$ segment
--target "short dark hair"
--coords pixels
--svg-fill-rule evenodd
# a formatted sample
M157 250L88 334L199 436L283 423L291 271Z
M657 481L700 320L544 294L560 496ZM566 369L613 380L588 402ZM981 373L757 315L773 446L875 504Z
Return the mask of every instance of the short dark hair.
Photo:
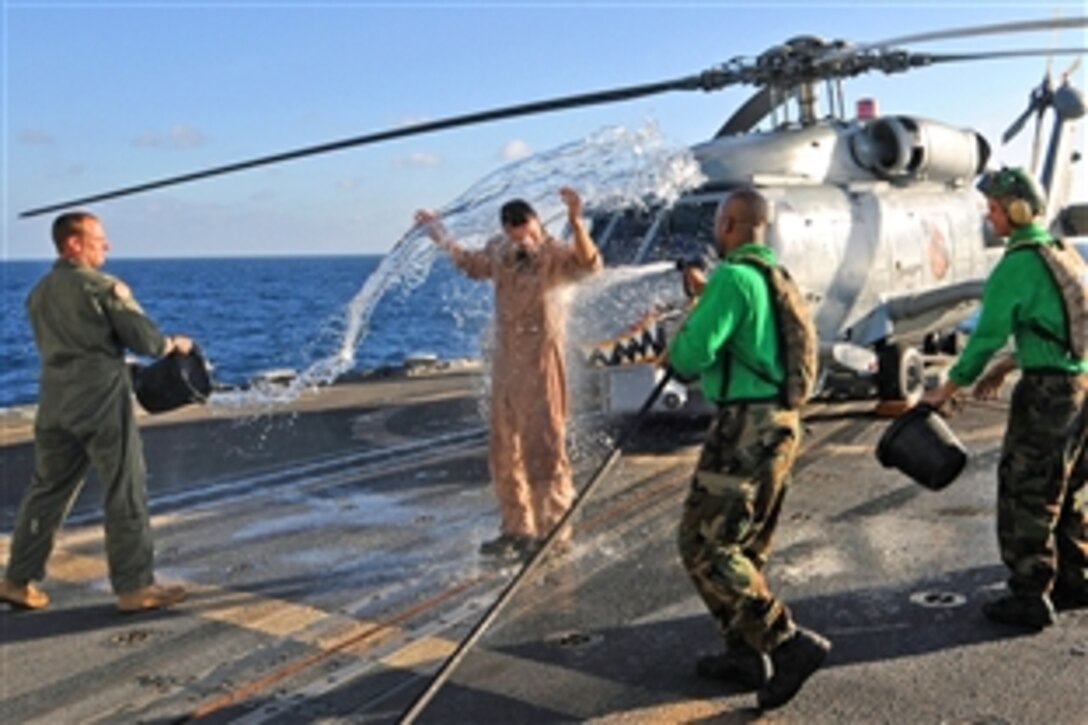
M63 245L70 236L83 233L83 223L88 220L97 220L96 216L88 212L82 211L66 212L57 216L52 225L52 239L58 252L63 251Z
M536 213L529 203L521 199L514 199L504 204L501 209L500 214L500 219L503 226L518 227L526 223L531 218L536 217Z

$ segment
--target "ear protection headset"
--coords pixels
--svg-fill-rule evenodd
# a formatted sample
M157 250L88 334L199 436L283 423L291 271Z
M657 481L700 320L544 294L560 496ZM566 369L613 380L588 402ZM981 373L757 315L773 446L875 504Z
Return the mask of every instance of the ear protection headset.
M1019 167L1004 167L999 170L985 174L980 181L978 187L985 195L997 199L1005 210L1013 226L1023 226L1029 224L1045 209L1046 203L1045 196L1036 181L1029 174Z
M1026 225L1032 222L1036 215L1030 204L1025 200L1018 198L1012 198L1005 206L1006 211L1011 222L1016 226L1021 226Z

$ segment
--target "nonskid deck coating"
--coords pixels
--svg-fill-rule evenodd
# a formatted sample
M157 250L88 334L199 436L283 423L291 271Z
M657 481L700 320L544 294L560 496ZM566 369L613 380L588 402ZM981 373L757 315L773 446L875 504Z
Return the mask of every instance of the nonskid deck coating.
M194 599L176 611L131 619L116 617L106 585L97 525L67 531L46 582L55 606L32 616L1 613L4 709L20 720L111 721L173 719L197 712L222 721L394 721L514 571L483 566L474 548L495 530L495 506L488 486L483 438L464 436L460 444L377 463L357 457L388 445L410 445L413 419L427 422L423 444L435 437L438 410L453 432L481 427L473 376L452 375L329 388L293 407L291 425L265 420L266 443L246 456L181 465L172 451L187 450L212 419L193 409L144 429L155 497L179 496L181 503L155 515L160 574L190 582ZM868 416L869 403L816 406L808 416L809 435L769 568L771 580L804 623L823 631L837 643L831 660L775 722L1048 720L1079 723L1087 711L1074 694L1087 675L1088 625L1079 613L1037 637L1011 639L978 616L976 605L1002 583L993 537L993 469L1004 412L1000 406L970 408L952 423L972 452L972 464L951 489L936 495L877 465L870 451L885 424ZM654 420L575 521L577 546L571 556L549 563L489 631L424 714L423 721L619 721L752 720L754 696L695 679L690 668L695 653L713 648L718 638L678 565L675 525L699 437L698 427ZM1025 666L1048 674L1056 663L1059 694L1040 701L1016 675ZM26 443L4 446L6 511ZM244 447L253 429L220 421L212 437L224 446ZM580 481L608 443L603 435L581 458ZM247 477L266 484L229 497L232 482ZM401 513L387 518L367 506L375 500ZM159 470L201 472L184 480L155 472ZM944 601L942 593L961 606L919 606L916 602ZM191 499L202 486L212 489L197 505ZM33 660L33 672L12 664Z

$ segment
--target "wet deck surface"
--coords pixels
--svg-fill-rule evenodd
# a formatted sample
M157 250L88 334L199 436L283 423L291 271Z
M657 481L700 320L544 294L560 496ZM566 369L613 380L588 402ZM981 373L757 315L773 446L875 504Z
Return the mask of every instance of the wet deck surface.
M149 420L145 432L160 579L187 583L191 600L172 611L121 617L106 582L99 516L93 482L73 511L44 584L54 603L36 614L0 611L0 704L5 722L172 722L197 716L211 722L394 722L517 570L481 562L475 549L495 532L497 512L487 480L485 430L478 401L479 379L470 373L337 386L264 416L193 409ZM694 657L718 648L718 636L680 567L674 535L702 426L661 419L647 426L575 518L575 550L545 562L461 664L421 718L423 722L603 721L1065 723L1088 723L1088 611L1063 614L1058 625L1036 636L1018 636L983 619L978 604L999 594L1004 580L994 535L994 470L1006 411L1001 404L970 406L951 423L972 453L968 468L950 489L932 493L876 463L871 451L886 423L869 415L870 403L816 404L807 418L808 436L769 566L771 581L802 623L826 634L835 644L828 663L788 707L760 716L752 693L694 677ZM0 553L5 557L15 505L29 473L32 446L13 424L1 449ZM609 448L601 420L581 419L573 450L582 482Z

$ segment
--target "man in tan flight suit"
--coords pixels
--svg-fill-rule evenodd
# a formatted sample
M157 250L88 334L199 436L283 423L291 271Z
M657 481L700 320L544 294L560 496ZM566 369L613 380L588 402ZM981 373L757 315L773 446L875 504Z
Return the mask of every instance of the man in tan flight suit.
M93 464L102 482L105 514L105 539L110 579L121 611L129 612L169 606L185 599L184 588L154 584L153 548L147 504L146 469L133 408L130 378L123 356L125 348L149 357L191 352L192 341L186 336L165 337L145 314L125 283L100 271L110 246L98 218L86 212L61 214L53 223L52 234L58 257L51 271L39 281L27 298L27 309L42 363L38 408L35 424L35 471L18 510L6 573L0 585L0 600L17 608L40 609L48 605L49 597L32 582L41 580L58 531Z
M494 237L480 250L465 250L451 239L432 211L417 211L416 222L426 226L431 239L450 254L455 265L471 279L491 279L495 286L495 349L492 367L489 449L490 470L502 515L500 537L482 543L481 554L506 558L530 555L571 506L574 494L564 436L568 407L563 347L565 311L554 295L556 288L602 268L599 253L582 220L582 201L574 190L564 187L559 192L568 212L568 220L574 236L573 245L565 245L545 232L533 208L522 199L507 202L499 212L504 234Z

